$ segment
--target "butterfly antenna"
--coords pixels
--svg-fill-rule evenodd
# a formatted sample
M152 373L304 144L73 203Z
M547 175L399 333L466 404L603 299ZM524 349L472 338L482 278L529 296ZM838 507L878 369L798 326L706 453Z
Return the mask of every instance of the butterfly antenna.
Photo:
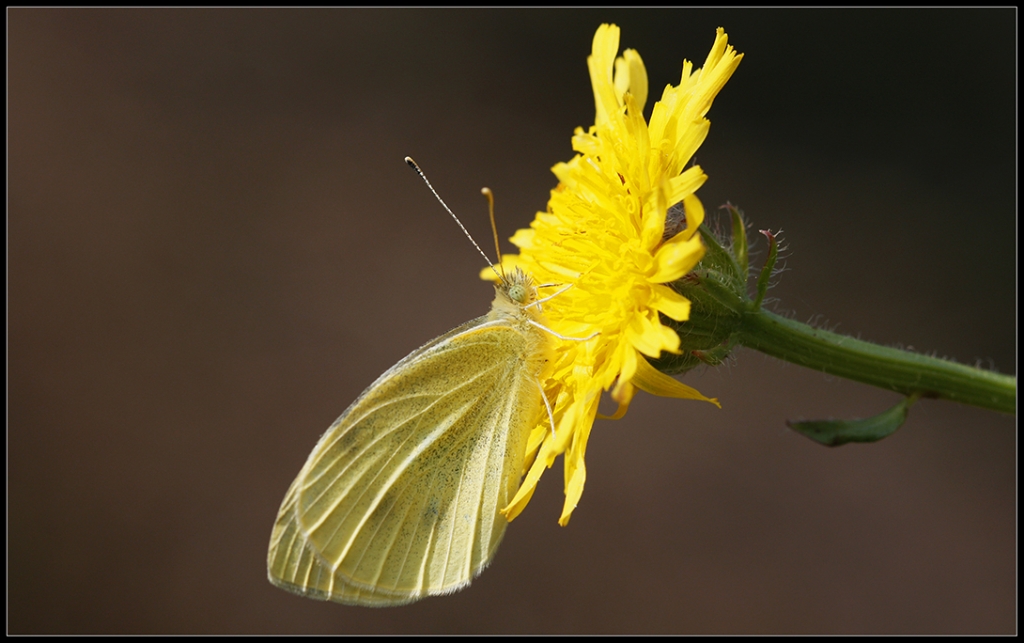
M468 231L450 208L446 204L433 187L423 172L413 159L407 156L404 161L416 171L434 195L439 202L452 217L466 236L485 259L490 266L494 270L494 264L490 260L475 241ZM498 275L497 270L494 272Z
M499 238L497 233L494 209L494 200L493 193L489 188L485 187L480 192L488 199L490 221L494 238L497 260L497 264L500 270L503 281L505 280L505 276L502 261Z

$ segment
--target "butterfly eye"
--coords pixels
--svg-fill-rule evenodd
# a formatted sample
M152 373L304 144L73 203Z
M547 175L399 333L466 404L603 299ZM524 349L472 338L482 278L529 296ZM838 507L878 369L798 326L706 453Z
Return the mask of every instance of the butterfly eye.
M517 284L510 287L508 291L508 296L514 301L521 304L526 304L528 297L528 292L527 288L520 284Z

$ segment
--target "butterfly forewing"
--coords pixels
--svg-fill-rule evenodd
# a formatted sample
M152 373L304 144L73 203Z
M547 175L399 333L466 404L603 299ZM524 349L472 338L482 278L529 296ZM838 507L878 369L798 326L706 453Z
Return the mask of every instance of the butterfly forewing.
M285 497L272 538L269 565L271 581L291 591L342 602L375 605L401 604L426 595L451 592L468 583L491 560L508 522L499 513L518 489L528 432L541 414L536 374L524 364L539 343L531 326L491 315L469 322L414 352L378 379L325 434Z

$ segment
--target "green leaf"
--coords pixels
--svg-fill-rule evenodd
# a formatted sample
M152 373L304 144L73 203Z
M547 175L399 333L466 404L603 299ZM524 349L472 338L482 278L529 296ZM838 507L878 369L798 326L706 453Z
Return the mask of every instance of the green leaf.
M725 207L728 209L731 215L732 231L732 246L734 256L739 265L744 280L746 279L749 269L748 248L746 234L746 225L740 210L728 202Z
M918 395L911 395L883 413L870 418L849 420L823 420L799 422L787 421L787 425L794 430L815 441L827 446L838 446L851 442L875 442L892 434L905 422L911 405L916 401Z

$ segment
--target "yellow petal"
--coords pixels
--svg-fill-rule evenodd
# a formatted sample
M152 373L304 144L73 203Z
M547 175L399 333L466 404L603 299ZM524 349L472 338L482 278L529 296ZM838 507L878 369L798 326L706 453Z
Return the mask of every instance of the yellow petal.
M685 230L661 246L655 254L655 271L649 278L652 283L669 283L678 279L691 270L700 260L704 256L705 248L699 236L694 236L688 239L683 238L687 232ZM687 209L687 217L689 220L690 213Z
M636 387L628 382L620 380L613 391L612 396L614 400L619 404L615 414L608 416L598 413L597 419L617 420L622 418L626 413L635 394Z
M546 455L549 443L547 440L541 447L540 451L514 497L505 508L500 510L509 522L515 519L525 508L536 489L537 484L545 468L551 465L545 466L547 458L539 456Z
M627 381L631 379L635 373L637 366L638 357L637 352L628 342L621 342L617 350L618 356L618 360L613 360L614 367L609 374L613 379L604 386L607 390L614 382L616 377Z
M614 72L614 83L615 91L619 104L623 104L623 96L629 92L630 84L630 71L628 62L622 57L615 59Z
M720 26L716 33L716 40L700 72L700 89L697 97L698 111L699 116L703 117L711 107L712 102L738 66L743 56L737 55L733 47L727 45L727 36Z
M542 443L550 433L551 430L545 414L544 422L533 429L529 435L526 452L526 457L524 461L524 469L522 473L524 475L528 472L536 458L536 456Z
M596 412L596 401L587 412L587 422L577 431L575 439L566 456L566 477L565 500L559 522L560 526L566 526L582 494L586 478L586 469L584 460L585 452L590 432Z
M643 228L641 234L641 246L647 250L653 250L661 244L664 235L666 215L669 204L666 191L667 182L663 182L660 186L650 192L643 206L644 215Z
M681 399L689 399L707 401L721 408L717 398L707 398L694 389L657 370L641 357L638 361L638 368L632 380L633 384L646 392L656 395Z
M705 211L701 201L695 194L689 194L683 201L686 214L687 227L685 231L688 237L692 237L702 223L705 217Z
M656 310L677 321L684 321L689 319L689 314L691 307L691 302L680 294L670 287L660 284L655 284L653 287L655 297L651 304Z
M629 91L634 97L639 110L643 112L648 94L648 79L645 66L638 52L632 49L626 49L623 54L624 59L628 62L630 73L630 84Z
M612 74L619 43L620 31L616 25L602 24L595 34L592 45L592 53L587 60L595 99L596 113L595 124L601 124L607 121L610 115L618 111L618 101L616 97Z
M636 387L621 377L612 391L612 398L620 405L615 415L608 419L620 419L624 414L636 392Z
M667 180L665 189L666 193L666 201L669 206L676 204L693 194L708 179L699 165L688 168L682 173ZM687 221L689 230L691 221L696 215L691 215L689 207L687 209ZM702 221L704 212L701 205L698 225Z
M690 125L678 131L678 138L674 141L671 154L671 168L681 170L687 164L709 134L710 122L705 119L699 119ZM681 116L680 123L685 119Z
M661 335L645 317L637 315L632 318L626 331L626 335L629 343L632 347L644 354L654 357L659 357L662 348Z
M535 230L528 228L517 230L510 239L512 243L521 249L528 250L532 250L535 246ZM538 217L541 217L540 213L538 213Z

